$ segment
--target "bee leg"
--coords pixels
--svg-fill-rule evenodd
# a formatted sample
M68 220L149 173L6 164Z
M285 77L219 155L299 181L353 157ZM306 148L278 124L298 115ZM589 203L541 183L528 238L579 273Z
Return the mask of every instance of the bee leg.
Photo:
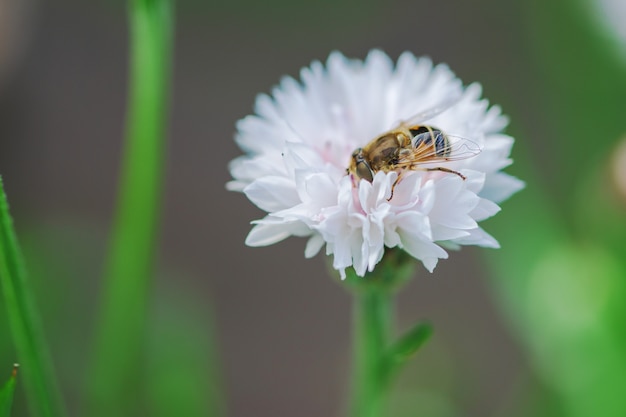
M390 201L393 197L395 187L399 182L401 178L402 174L402 172L398 173L398 176L392 185L391 189L391 193L389 199L388 197L387 201Z
M465 176L458 172L447 168L441 167L436 167L432 168L426 168L427 171L440 171L449 173L453 174L458 175L461 179L466 180L466 176Z

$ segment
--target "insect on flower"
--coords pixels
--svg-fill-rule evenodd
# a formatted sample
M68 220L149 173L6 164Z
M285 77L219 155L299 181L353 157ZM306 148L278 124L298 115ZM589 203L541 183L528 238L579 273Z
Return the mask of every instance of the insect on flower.
M364 179L368 182L372 182L376 172L397 172L398 176L392 187L390 201L393 196L393 190L405 172L412 170L439 171L454 174L465 180L465 176L459 172L442 166L423 166L427 164L439 163L470 158L481 152L480 147L471 140L457 136L448 134L433 126L419 124L434 117L449 108L449 104L431 109L412 117L407 121L403 121L395 128L377 137L361 148L357 148L352 154L347 173L357 180Z
M508 121L497 105L490 106L477 82L465 86L445 64L434 65L431 60L405 52L394 62L382 51L372 50L365 60L350 59L334 51L325 63L317 61L302 69L300 81L286 76L271 94L258 95L254 112L237 123L236 141L245 153L230 163L233 178L227 188L243 193L267 214L255 222L245 242L250 246L268 246L292 236L307 237L305 256L310 258L322 250L333 258L333 267L344 277L347 268L353 267L359 277L372 272L389 248L400 248L423 263L431 273L440 259L449 258L446 249L465 245L499 248L497 241L478 224L501 210L498 204L525 186L522 181L502 171L513 161L509 158L514 139L502 132Z

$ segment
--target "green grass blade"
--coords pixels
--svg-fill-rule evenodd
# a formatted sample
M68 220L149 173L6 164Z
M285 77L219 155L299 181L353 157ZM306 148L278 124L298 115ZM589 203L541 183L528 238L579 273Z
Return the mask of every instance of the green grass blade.
M47 346L45 342L41 326L31 290L26 279L26 275L21 253L17 241L2 180L0 178L0 279L14 343L22 366L22 370L30 408L33 415L40 417L60 417L65 415L64 407L54 377L54 373Z
M15 364L13 370L9 379L0 389L0 417L10 417L11 413L11 409L13 400L13 396L15 388L18 366L19 365Z
M162 184L167 100L169 85L171 48L173 28L170 0L136 0L129 3L129 14L131 41L131 66L128 122L119 198L109 256L105 274L104 291L91 372L88 376L90 411L91 416L138 415L132 405L137 403L137 391L141 366L141 351L145 333L146 293L153 267Z

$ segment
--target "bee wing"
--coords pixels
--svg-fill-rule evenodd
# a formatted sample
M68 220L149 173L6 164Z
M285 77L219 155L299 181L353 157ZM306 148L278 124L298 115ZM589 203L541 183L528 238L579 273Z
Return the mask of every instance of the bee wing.
M399 168L412 168L418 165L467 159L478 155L482 150L477 143L469 139L455 135L445 134L446 140L441 142L437 141L421 142L409 153L400 156L398 163Z
M447 110L455 104L461 99L462 95L459 94L454 97L445 100L437 105L419 113L415 114L407 119L399 122L399 126L407 126L420 124L433 118Z

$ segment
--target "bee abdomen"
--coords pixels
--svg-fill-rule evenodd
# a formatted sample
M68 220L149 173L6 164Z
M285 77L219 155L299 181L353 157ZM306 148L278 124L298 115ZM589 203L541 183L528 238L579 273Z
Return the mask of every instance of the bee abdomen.
M434 154L439 157L446 157L450 155L450 148L448 139L442 131L438 129L426 126L422 126L416 129L410 129L410 131L413 136L413 145L416 149L422 146L432 147Z

